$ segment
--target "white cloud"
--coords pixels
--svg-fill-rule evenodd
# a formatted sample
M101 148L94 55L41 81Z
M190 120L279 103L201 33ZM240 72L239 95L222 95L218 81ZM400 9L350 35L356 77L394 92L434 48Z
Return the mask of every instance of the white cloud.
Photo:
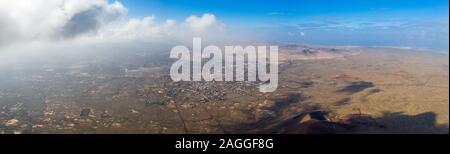
M301 37L305 36L305 33L303 32L298 33L301 35L299 36L303 36Z
M47 0L43 1L31 0L2 0L0 3L0 22L3 28L0 28L0 45L16 41L40 40L66 38L70 38L85 34L95 33L103 26L119 18L125 14L127 10L120 2L109 3L105 0Z
M191 31L196 32L202 32L213 29L218 30L225 28L225 24L224 24L220 21L216 19L215 15L209 13L205 13L200 17L194 15L187 18L185 22L185 24Z
M136 39L152 37L158 37L165 34L163 29L164 27L160 25L158 25L155 21L155 16L148 16L141 19L137 19L135 18L128 20L124 26L123 27L119 27L119 29L116 29L115 35L121 37Z
M169 40L187 39L193 36L219 35L218 31L223 31L226 25L218 20L214 14L206 13L199 17L194 15L187 17L184 22L178 24L175 20L169 19L158 22L155 16L148 16L141 18L124 19L127 9L119 2L108 2L108 0L4 0L0 0L0 46L16 43L23 43L37 41L47 41L49 42L57 40L69 42L76 39L101 40L105 41L114 40L136 40L150 42Z
M104 39L127 40L137 40L143 42L155 42L174 41L181 42L190 41L194 37L205 37L209 39L216 39L220 37L223 33L225 29L225 25L221 22L212 14L207 13L199 17L193 15L186 18L185 21L179 24L175 20L171 19L167 19L162 22L158 22L154 15L141 18L134 18L130 19L121 25L106 26L100 33L99 36Z
M165 25L169 27L171 27L175 25L176 23L176 21L171 19L168 19L165 21Z

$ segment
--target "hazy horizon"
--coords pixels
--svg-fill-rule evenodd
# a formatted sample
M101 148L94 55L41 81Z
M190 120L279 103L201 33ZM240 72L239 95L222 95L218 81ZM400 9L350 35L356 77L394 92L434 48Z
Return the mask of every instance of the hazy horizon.
M444 0L426 1L411 1L401 0L393 2L385 0L379 1L350 1L343 3L336 1L289 1L282 3L273 0L251 1L196 1L190 0L184 1L160 0L144 1L122 0L115 1L109 0L77 1L52 0L44 2L38 1L4 0L0 4L0 48L15 44L19 45L37 41L61 43L81 40L89 42L140 41L152 43L163 43L188 42L194 37L203 37L205 41L222 42L289 42L318 45L390 46L420 48L433 50L448 53L449 30L448 1Z

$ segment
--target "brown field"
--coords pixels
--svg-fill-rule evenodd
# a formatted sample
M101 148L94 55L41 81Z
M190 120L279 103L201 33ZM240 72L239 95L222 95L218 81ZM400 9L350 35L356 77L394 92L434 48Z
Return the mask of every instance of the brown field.
M140 51L124 53L99 52L96 56L77 55L54 53L41 57L28 57L18 60L9 60L7 55L0 56L0 133L183 133L449 133L449 55L410 49L354 47L320 47L291 45L280 47L280 78L278 90L272 93L259 93L256 82L171 82L168 72L171 62L167 52L148 52Z

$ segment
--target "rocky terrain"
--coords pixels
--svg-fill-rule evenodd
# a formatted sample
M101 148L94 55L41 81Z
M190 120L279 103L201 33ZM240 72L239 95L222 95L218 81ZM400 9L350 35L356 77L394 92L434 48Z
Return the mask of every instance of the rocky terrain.
M272 93L261 93L257 90L258 82L172 82L168 74L172 62L165 50L149 51L112 52L100 51L94 55L53 53L40 56L25 58L13 61L3 52L0 65L0 134L39 133L273 133L448 133L449 113L449 54L440 54L410 49L354 47L325 47L288 44L280 46L279 89Z

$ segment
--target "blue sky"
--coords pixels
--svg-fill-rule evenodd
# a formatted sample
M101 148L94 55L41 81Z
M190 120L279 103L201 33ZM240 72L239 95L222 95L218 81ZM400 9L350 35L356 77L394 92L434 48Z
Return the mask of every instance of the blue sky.
M329 0L119 0L122 4L128 8L128 17L140 17L154 15L160 20L173 19L180 21L191 15L200 15L204 13L211 13L226 24L228 28L246 35L253 36L255 40L266 41L292 41L312 44L363 45L398 46L406 46L444 50L448 50L448 21L449 15L448 0Z

